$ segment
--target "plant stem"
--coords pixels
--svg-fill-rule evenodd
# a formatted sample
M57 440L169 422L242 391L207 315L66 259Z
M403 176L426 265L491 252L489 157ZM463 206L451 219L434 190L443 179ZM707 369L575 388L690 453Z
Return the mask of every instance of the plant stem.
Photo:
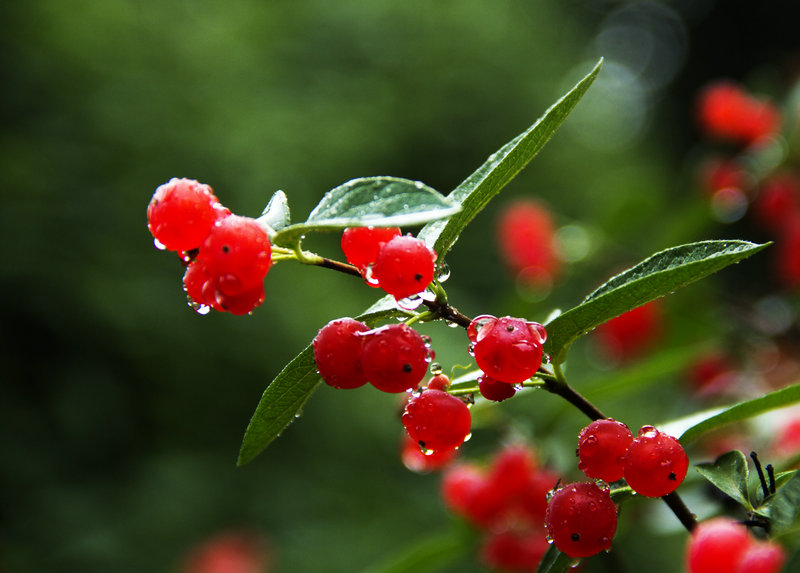
M660 498L663 500L676 516L684 527L691 533L697 526L696 517L691 512L677 493L674 491Z

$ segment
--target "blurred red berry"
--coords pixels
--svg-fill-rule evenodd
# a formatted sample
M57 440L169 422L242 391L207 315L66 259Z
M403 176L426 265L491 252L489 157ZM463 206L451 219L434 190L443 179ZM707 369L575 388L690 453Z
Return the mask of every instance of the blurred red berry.
M778 110L771 102L754 98L737 85L729 82L720 81L709 85L700 92L697 103L698 122L707 135L721 140L748 145L761 138L776 133L780 127L780 116Z
M489 533L485 539L481 548L480 559L485 566L493 570L508 572L534 572L549 546L545 533L541 528L536 529L523 531L507 530L496 533Z
M639 357L652 348L661 337L663 333L663 319L660 301L652 301L625 313L597 327L595 331L595 336L604 355L613 362L625 362Z
M735 573L780 573L787 559L786 551L779 543L768 541L754 541L746 550L739 563Z
M789 224L793 218L800 216L800 180L794 173L784 173L772 177L763 182L758 195L755 200L753 208L756 219L767 231L775 235Z
M500 214L497 225L497 238L501 256L511 271L516 276L527 286L536 287L541 285L548 286L555 280L560 271L561 264L554 239L555 228L550 211L537 201L522 199L509 204Z
M753 541L745 527L727 518L715 518L699 523L690 537L687 545L686 558L687 569L688 573L712 573L735 572L739 564Z
M232 532L220 534L208 540L188 553L183 560L180 569L180 573L267 573L270 569L270 555L264 539L258 536L247 533Z
M701 397L718 396L731 390L736 381L736 370L730 359L722 353L716 352L701 357L690 365L687 376L690 387L696 396Z
M787 289L795 289L800 288L800 214L792 214L783 227L775 242L774 255L775 274L780 284Z
M402 462L407 469L419 473L427 473L439 470L449 465L458 455L459 449L432 451L423 452L420 448L419 444L405 432L402 439L400 456Z
M711 196L716 192L722 189L733 188L744 190L749 186L749 178L747 173L739 163L732 159L712 159L703 164L700 171L700 183L703 190Z

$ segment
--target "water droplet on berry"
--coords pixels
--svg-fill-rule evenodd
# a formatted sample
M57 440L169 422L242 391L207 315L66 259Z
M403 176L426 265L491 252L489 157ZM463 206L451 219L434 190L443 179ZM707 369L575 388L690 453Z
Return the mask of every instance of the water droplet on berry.
M363 277L366 282L370 285L375 287L379 286L379 281L375 276L373 270L373 265L371 264L364 269L363 273Z
M438 267L436 274L436 278L438 282L442 283L449 279L451 272L449 267L446 262L442 262Z
M472 436L472 435L471 431L469 434L467 434L463 441L464 442L466 442L470 440ZM473 404L468 404L468 406L471 406Z
M436 362L432 362L430 365L430 371L433 376L437 376L442 374L443 370L442 366L440 363Z
M642 437L653 438L658 435L658 430L654 426L648 425L644 425L646 426L642 426L638 434L638 435Z
M153 243L154 241L154 246L159 250L166 250L166 246L157 239L154 238Z
M547 333L545 328L542 324L534 322L529 322L528 325L534 334L538 336L540 344L544 344L547 338Z
M577 568L580 564L582 559L578 558L574 558L569 562L569 567L572 569Z
M202 305L190 304L190 306L192 306L196 313L202 315L206 315L210 313L211 307L207 305Z
M432 340L430 336L426 335L421 335L421 338L425 346L429 348L431 346Z
M424 302L421 296L417 294L401 299L397 301L397 306L405 310L414 310L420 306Z
M476 343L472 342L468 345L468 353L472 356L474 357L475 353L475 344Z
M546 537L546 542L550 545L552 545L554 543L554 539L548 534Z

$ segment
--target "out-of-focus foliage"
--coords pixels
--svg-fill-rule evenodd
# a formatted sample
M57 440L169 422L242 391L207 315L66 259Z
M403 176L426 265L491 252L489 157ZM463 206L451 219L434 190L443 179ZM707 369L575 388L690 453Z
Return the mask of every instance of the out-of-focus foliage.
M676 243L709 238L703 211L677 167L691 133L686 95L718 68L710 55L691 65L689 36L728 14L711 3L689 9L656 3L498 2L356 2L162 1L0 2L0 152L1 306L0 312L0 570L29 572L173 571L188 550L222 530L251 530L268 537L276 571L351 572L379 561L405 544L452 526L438 499L436 476L414 476L399 463L398 404L385 395L320 389L306 408L303 423L292 426L262 457L244 469L234 467L241 435L264 386L331 318L357 313L376 295L351 277L280 263L266 281L267 301L252 317L198 316L184 304L178 259L156 251L145 225L144 209L155 187L176 175L209 183L223 202L239 213L257 215L276 189L284 190L301 219L328 189L357 176L388 175L419 180L447 194L493 150L525 127L604 55L607 63L597 83L558 135L508 189L509 195L533 195L550 203L563 225L573 222L591 239L592 255L573 268L543 305L520 298L500 265L492 239L493 207L478 218L451 255L450 299L465 313L522 314L543 322L545 309L574 303L622 266ZM684 413L670 387L647 397L608 398L602 406L632 409L630 424ZM650 31L662 67L638 61L609 35L621 29ZM465 361L466 338L444 328L431 332L439 359L447 366ZM550 432L563 406L546 397L517 406L532 409L528 432ZM677 323L694 326L707 291L700 288L673 303ZM651 551L621 531L627 559ZM315 237L312 247L338 257L335 236ZM475 434L469 453L487 452L492 438ZM560 417L568 438L581 422L576 412ZM714 328L702 321L695 334L700 339ZM453 570L481 570L468 559ZM680 537L664 542L665 552L680 546ZM664 559L652 571L674 571ZM648 18L628 17L637 5Z

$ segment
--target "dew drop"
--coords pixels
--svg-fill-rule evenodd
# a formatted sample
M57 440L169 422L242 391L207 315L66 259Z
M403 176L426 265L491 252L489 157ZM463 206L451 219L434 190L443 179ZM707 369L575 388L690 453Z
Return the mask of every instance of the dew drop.
M154 238L153 243L154 241L154 246L159 250L166 250L166 246L157 239Z
M475 344L476 343L472 342L468 345L468 353L472 356L474 357L475 353Z
M196 313L202 315L206 315L210 313L211 307L207 305L202 304L200 305L190 304L190 306L192 306Z
M450 277L451 273L450 269L446 262L442 262L438 267L436 277L437 281L441 283L445 282Z
M397 301L397 305L401 308L407 310L414 310L420 306L424 302L421 296L417 294L398 300Z
M451 328L458 328L459 326L459 324L455 322L447 320L446 322L445 320L446 325Z
M638 434L640 437L653 438L657 437L658 431L654 426L648 425L644 425L646 426L642 426Z
M375 287L379 286L379 280L375 277L372 263L365 268L363 275L365 281L371 286Z
M472 433L468 433L464 439L464 443L465 442L469 441L472 437Z
M441 364L437 362L432 362L430 365L430 373L434 376L438 376L442 374L443 373L443 369Z
M436 295L432 292L427 290L425 290L418 294L423 299L421 300L431 302L436 299Z
M422 339L425 346L429 348L431 347L432 341L431 337L427 335L421 335L421 339Z

